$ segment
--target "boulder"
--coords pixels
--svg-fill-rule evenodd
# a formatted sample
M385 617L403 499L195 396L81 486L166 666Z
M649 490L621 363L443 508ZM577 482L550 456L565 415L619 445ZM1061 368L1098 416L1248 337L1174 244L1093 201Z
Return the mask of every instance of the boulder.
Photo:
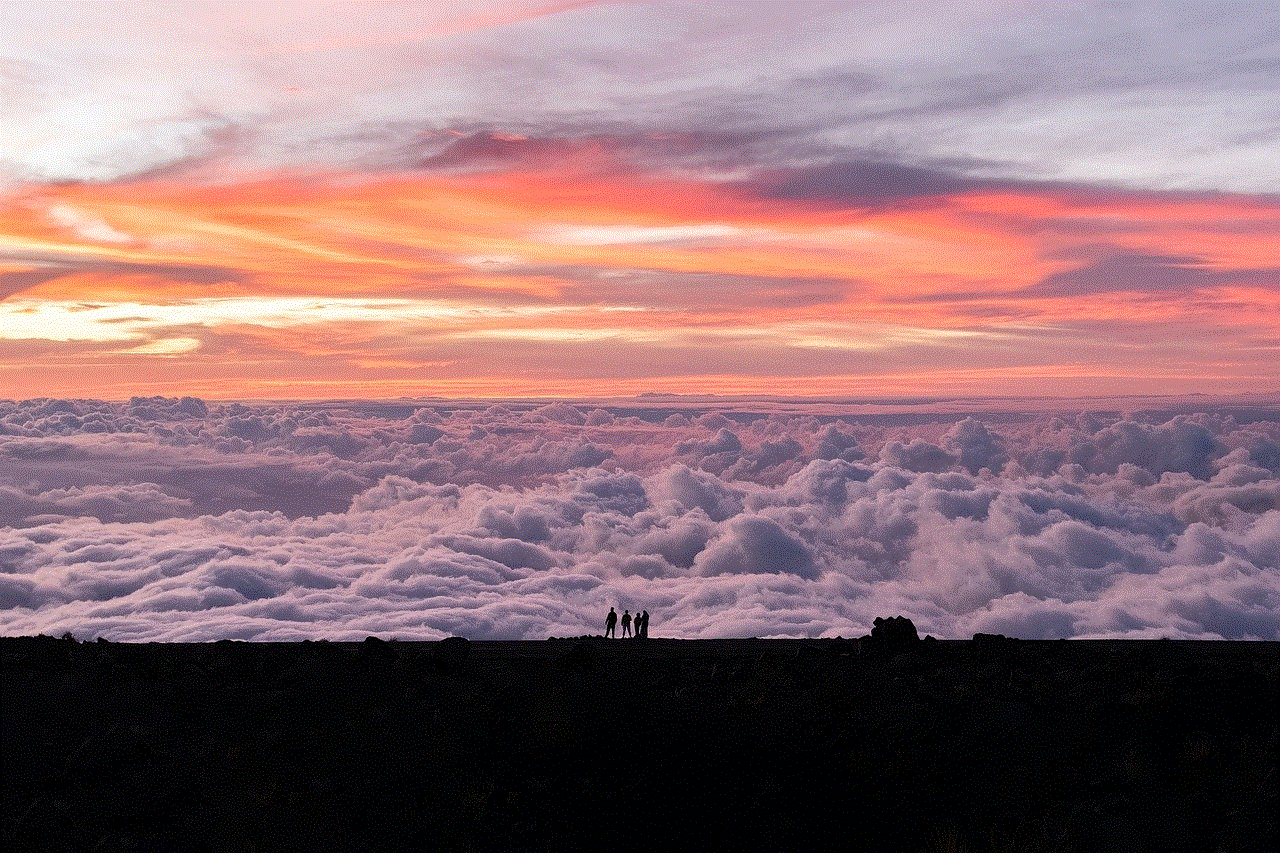
M359 656L366 660L376 660L387 661L396 658L396 651L390 643L374 636L368 636L359 646Z
M912 620L903 616L885 617L877 617L873 622L873 627L870 635L859 640L859 649L862 654L893 655L916 649L921 641Z
M979 663L1000 662L1008 662L1014 653L1017 639L998 634L974 633L969 648L970 657Z
M443 670L455 672L461 670L465 665L471 653L471 642L464 637L452 636L439 641L434 650L434 659Z

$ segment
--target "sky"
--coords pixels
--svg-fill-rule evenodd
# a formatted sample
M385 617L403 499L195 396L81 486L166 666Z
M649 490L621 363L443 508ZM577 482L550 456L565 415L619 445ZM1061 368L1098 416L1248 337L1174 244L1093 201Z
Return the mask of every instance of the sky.
M838 395L1089 395L1269 392L1277 389L1280 309L1280 31L1273 3L562 3L264 3L0 2L0 397L125 399L136 394L243 399L560 396L578 398L648 393Z
M905 615L931 636L1280 639L1280 21L1275 3L1119 3L29 2L0 2L0 632L117 640L514 639L599 633L608 607L650 611L654 637L862 636L879 616Z

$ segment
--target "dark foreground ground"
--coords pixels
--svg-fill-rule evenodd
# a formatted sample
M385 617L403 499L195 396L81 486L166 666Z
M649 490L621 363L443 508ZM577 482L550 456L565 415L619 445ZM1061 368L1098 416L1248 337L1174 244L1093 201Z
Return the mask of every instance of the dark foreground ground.
M559 850L627 851L875 848L894 851L1276 851L1277 649L1280 644L1105 641L926 641L905 649L836 641L576 641L455 643L129 645L0 637L3 665L3 777L0 848L8 851Z

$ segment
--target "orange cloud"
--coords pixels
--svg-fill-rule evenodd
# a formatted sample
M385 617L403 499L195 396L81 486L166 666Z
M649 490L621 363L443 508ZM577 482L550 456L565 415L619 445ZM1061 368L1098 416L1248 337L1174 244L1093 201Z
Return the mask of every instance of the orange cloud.
M765 198L722 184L610 170L607 150L565 167L509 168L469 174L430 173L274 175L237 183L197 185L161 179L116 184L30 187L0 211L0 333L12 336L0 360L6 386L19 395L78 393L121 395L188 386L216 396L325 396L324 387L360 386L370 393L584 393L652 390L768 391L778 379L767 364L794 362L812 392L926 390L930 381L991 393L1034 385L1046 392L1136 392L1167 382L1189 390L1243 388L1275 374L1255 345L1218 365L1206 356L1259 337L1278 311L1274 237L1280 206L1265 198L1072 191L1058 187L977 188L897 205ZM85 302L156 306L140 318L88 316L64 307ZM277 358L313 361L320 375L273 376L253 363ZM21 329L22 319L43 305L57 318L44 333ZM628 361L628 379L609 378L614 360ZM1027 352L1070 345L1069 352L1028 359ZM1171 329L1184 348L1167 350ZM756 359L759 373L738 369Z

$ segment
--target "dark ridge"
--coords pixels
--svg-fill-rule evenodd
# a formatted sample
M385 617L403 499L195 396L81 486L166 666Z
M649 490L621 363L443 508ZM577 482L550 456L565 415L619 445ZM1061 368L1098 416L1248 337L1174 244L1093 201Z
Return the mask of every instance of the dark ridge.
M706 640L567 638L535 642L442 642L123 644L49 638L0 638L3 738L0 850L49 851L550 850L798 850L807 847L923 851L1275 851L1278 642L1030 641L982 634L967 642L921 638L899 621L883 620L868 638L819 640Z

